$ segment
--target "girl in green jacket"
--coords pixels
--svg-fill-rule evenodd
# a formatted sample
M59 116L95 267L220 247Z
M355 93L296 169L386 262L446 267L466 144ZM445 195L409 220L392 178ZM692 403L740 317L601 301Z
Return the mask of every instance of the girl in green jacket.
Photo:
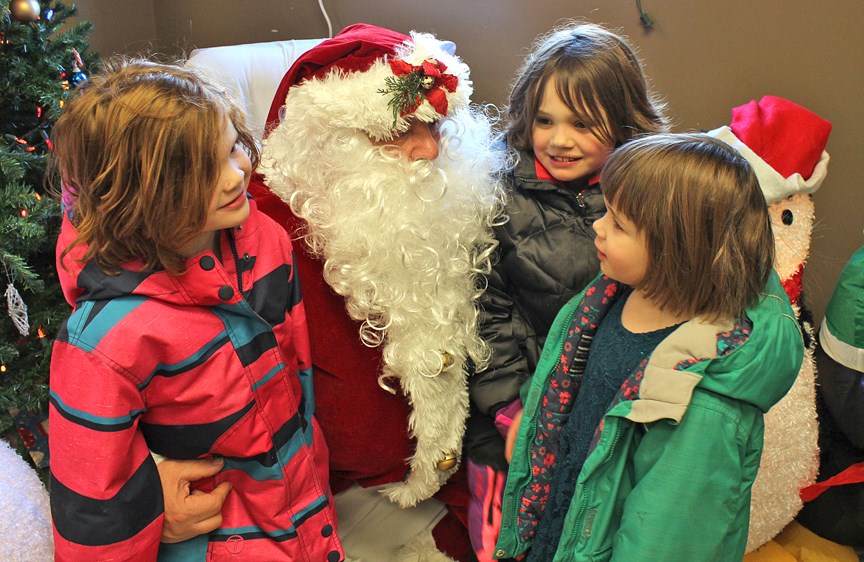
M594 224L602 275L562 309L553 325L525 400L524 418L518 426L505 495L502 532L495 553L499 559L526 553L528 562L578 560L722 562L742 559L747 539L751 489L762 451L763 415L792 385L803 358L803 344L791 307L773 270L773 239L765 200L749 163L725 143L701 134L660 134L633 140L614 152L601 173L607 214Z

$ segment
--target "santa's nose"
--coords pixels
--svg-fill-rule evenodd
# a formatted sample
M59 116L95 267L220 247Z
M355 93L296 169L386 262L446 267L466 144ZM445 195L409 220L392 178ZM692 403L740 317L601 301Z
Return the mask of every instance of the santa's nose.
M439 155L439 143L440 137L436 125L415 120L412 125L407 142L402 146L403 152L408 159L412 161L423 160L435 160Z

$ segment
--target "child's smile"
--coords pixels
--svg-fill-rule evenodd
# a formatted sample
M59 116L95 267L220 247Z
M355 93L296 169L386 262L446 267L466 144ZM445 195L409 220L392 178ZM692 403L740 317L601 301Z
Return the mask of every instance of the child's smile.
M544 168L559 182L569 182L588 178L597 172L605 162L612 149L594 134L592 124L574 113L561 99L557 93L554 80L550 80L546 85L532 127L532 143L535 156Z

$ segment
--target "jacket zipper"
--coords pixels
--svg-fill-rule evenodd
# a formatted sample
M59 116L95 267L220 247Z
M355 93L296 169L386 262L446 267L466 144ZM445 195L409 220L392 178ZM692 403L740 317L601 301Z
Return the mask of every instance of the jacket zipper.
M594 520L592 519L580 525L574 527L570 534L571 539L578 543L581 538L576 536L580 534L582 540L589 538L592 531ZM613 439L603 460L594 470L595 472L610 461L613 455L622 430L617 422L616 429ZM579 522L587 506L588 489L587 486L581 495L579 508L578 508L575 521Z
M244 305L248 310L251 316L253 316L266 326L275 339L275 329L255 311L248 303L243 295L242 274L240 264L240 258L238 253L233 228L226 232L228 238L229 244L235 263L235 268L237 279L237 285L241 299ZM287 368L288 363L281 349L277 346L273 348L279 358L279 361ZM301 402L306 403L308 397L301 393ZM276 453L280 463L284 462ZM237 227L237 230L242 230L242 225ZM275 434L271 434L271 440L275 438Z
M237 251L235 238L234 237L233 228L227 232L229 244L235 264L235 268L237 279L237 284L241 297L243 292L242 281L242 276L240 264L240 259Z
M576 196L576 201L579 207L584 210L587 206L586 201L585 203L584 191L580 191Z
M575 313L578 307L574 307L571 313L571 319L563 324L563 327L560 332L560 344L557 348L556 356L560 357L563 351L567 332L572 321L572 317ZM505 520L505 516L512 521L512 527L515 532L516 544L520 545L525 543L521 540L515 508L511 514L502 514L502 521ZM532 424L529 429L528 442L533 443L536 433L536 423L537 417L533 417L528 421ZM520 498L531 479L530 474L530 452L531 446L526 449L527 459L527 466L529 467L528 482L517 490ZM582 292L584 298L584 288Z

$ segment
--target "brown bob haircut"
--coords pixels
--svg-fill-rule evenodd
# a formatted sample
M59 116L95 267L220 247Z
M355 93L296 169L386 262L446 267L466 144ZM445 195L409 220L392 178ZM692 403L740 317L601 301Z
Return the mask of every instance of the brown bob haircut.
M649 268L641 288L660 308L677 313L703 317L712 321L740 317L748 306L755 304L766 284L774 263L774 241L766 202L753 169L743 156L723 142L704 134L657 134L632 140L612 153L601 173L603 194L608 203L633 223L646 240L649 256Z
M144 60L118 60L108 63L101 74L90 79L81 94L69 103L53 129L54 151L51 165L59 172L63 190L73 202L70 215L79 235L63 255L79 244L88 245L82 260L92 261L108 274L118 273L122 263L140 260L146 268L181 273L186 265L180 250L203 230L224 157L222 145L226 119L230 120L238 134L238 141L247 151L254 167L261 158L255 140L245 124L245 115L227 93L193 70Z
M546 84L553 79L559 97L571 111L591 126L596 137L608 145L615 147L641 133L665 132L670 127L664 114L665 105L650 92L641 64L631 46L621 37L601 26L589 23L569 21L538 38L516 75L506 111L505 138L509 147L521 150L531 150L532 127Z

